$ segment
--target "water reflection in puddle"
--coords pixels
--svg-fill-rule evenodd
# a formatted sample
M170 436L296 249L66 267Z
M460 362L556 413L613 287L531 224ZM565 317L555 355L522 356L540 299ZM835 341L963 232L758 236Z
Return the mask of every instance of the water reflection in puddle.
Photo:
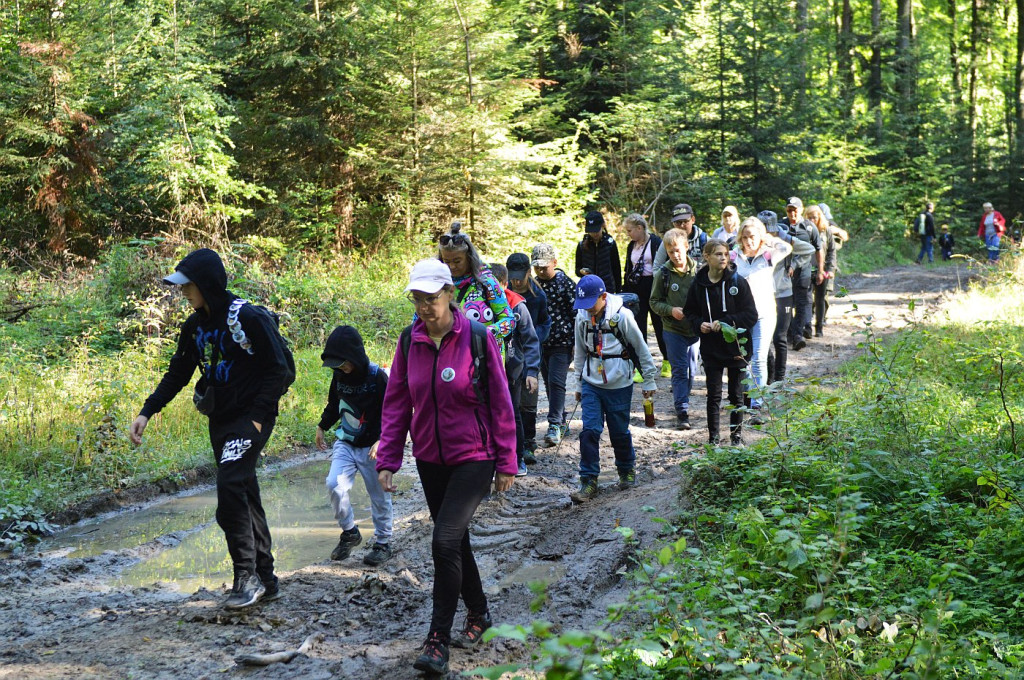
M536 582L541 582L545 584L549 584L562 578L566 570L565 565L559 562L542 561L544 562L531 562L525 563L501 581L498 588L519 584L526 585Z
M202 493L171 499L138 511L82 522L41 543L38 550L48 552L58 551L72 557L94 556L109 550L117 551L134 548L172 532L187 532L178 544L141 561L114 577L114 583L127 586L140 586L160 582L172 582L184 592L193 592L201 587L216 588L232 580L232 568L222 533L215 521L216 491L212 489ZM329 466L328 461L318 461L278 471L260 478L261 493L274 544L273 549L277 569L284 571L297 569L327 559L337 542L340 529L334 519L324 480ZM361 479L357 479L349 493L365 543L372 540L373 530L369 500ZM413 486L412 478L400 475L395 478L400 490L407 490ZM361 560L364 547L360 545L348 560Z

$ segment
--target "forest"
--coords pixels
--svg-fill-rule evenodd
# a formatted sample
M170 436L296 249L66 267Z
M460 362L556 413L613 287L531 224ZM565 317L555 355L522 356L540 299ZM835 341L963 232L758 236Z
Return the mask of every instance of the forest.
M290 606L316 613L295 622L275 609L240 622L202 613L212 591L170 595L163 585L111 588L105 578L139 556L131 551L86 558L33 554L36 539L80 518L211 481L210 446L203 419L182 395L154 420L143 446L132 447L125 432L168 363L187 304L161 281L188 250L208 245L223 254L232 291L281 312L282 331L296 352L297 380L281 402L270 458L277 462L306 455L326 388L319 355L327 332L341 322L361 330L371 360L386 365L411 311L401 293L412 261L435 252L437 237L457 218L489 262L548 240L569 258L587 210L599 209L622 246L619 216L638 211L663 232L676 202L692 204L700 227L715 227L723 205L782 213L788 196L826 203L852 238L840 256L842 276L863 286L857 299L839 278L830 336L799 355L798 379L770 390L770 423L742 448L707 446L657 428L660 477L645 477L634 497L607 495L585 511L555 507L518 551L499 548L489 565L533 555L552 533L572 536L564 561L581 567L550 586L520 585L484 653L459 658L458 670L486 677L607 678L1018 678L1024 675L1024 474L1020 465L1024 400L1024 266L1012 239L999 266L988 267L975 236L983 202L992 202L1017 237L1024 217L1024 0L268 0L0 0L0 593L0 662L21 677L200 677L225 672L225 649L298 646L293 634L329 630L329 640L281 677L405 677L425 608L428 560L380 577L353 576L328 561L286 575ZM911 224L926 200L958 239L953 262L911 267L917 240ZM576 450L568 447L516 488L551 491L576 473ZM578 596L597 582L623 598L614 605ZM411 523L408 555L430 544L426 524ZM411 516L420 496L402 498ZM164 550L163 534L144 549Z
M923 200L934 200L939 220L969 227L987 200L1011 220L1022 214L1024 142L1024 0L795 0L568 1L561 0L337 1L212 0L0 0L0 235L6 256L40 251L90 259L110 244L159 234L189 241L272 239L283 248L367 253L422 232L438 233L453 217L463 219L480 242L499 241L510 232L545 234L556 228L577 229L584 209L600 205L613 213L640 211L664 228L671 205L686 200L705 221L730 202L749 215L766 207L780 212L785 198L796 193L830 203L854 233L898 239Z

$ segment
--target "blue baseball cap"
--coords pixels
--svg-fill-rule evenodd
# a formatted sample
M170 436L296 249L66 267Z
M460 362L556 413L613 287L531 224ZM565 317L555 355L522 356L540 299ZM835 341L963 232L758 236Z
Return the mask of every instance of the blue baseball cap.
M574 309L590 309L596 304L601 295L607 291L604 282L599 276L593 275L586 275L580 279L577 285L574 305Z

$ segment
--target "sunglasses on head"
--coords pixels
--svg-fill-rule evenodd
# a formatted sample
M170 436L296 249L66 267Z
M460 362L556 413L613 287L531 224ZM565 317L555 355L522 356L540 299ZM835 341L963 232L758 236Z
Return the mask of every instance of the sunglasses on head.
M443 246L468 244L468 239L465 235L458 233L453 235L446 233L440 236L440 244Z

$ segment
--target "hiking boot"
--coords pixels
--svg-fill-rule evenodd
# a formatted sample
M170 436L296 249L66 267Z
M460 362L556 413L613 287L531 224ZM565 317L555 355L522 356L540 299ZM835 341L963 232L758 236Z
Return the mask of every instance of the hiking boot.
M544 438L544 443L547 448L557 447L561 440L561 427L556 425L549 425L547 432Z
M619 490L627 490L636 486L636 477L634 469L627 471L618 471L619 480L618 485Z
M451 646L466 649L471 649L480 641L485 631L493 625L492 620L488 612L481 615L469 613L467 617L461 633L454 636L451 642Z
M691 425L689 419L688 412L683 412L677 413L676 417L677 423L677 428L681 430L691 430Z
M798 337L793 339L791 344L794 351L799 351L805 348L807 344L805 339L801 337Z
M362 542L362 538L360 533L358 527L353 527L352 529L343 531L340 535L339 543L334 549L331 554L331 560L336 561L340 561L348 558L351 553L353 548Z
M810 326L805 326L803 330L802 329L802 334L805 339L811 339L812 337L812 330Z
M816 329L815 332L815 337L818 338L822 338L823 336L823 331L820 329Z
M570 428L568 422L563 422L560 427L561 438L564 439L566 438L570 431Z
M660 374L661 377L666 379L671 378L671 365L667 360L663 360L661 367Z
M532 465L537 463L537 459L535 455L533 450L528 449L524 451L523 461L528 465Z
M586 477L581 479L579 488L569 496L574 503L583 503L594 497L598 492L598 486L597 479L593 477Z
M223 605L225 609L234 610L246 608L253 605L263 597L266 591L265 586L253 572L243 570L235 573L233 586L228 598Z
M748 423L752 425L759 426L765 424L765 420L761 415L759 409L755 409L751 411L751 415L748 420Z
M265 602L269 602L279 599L284 595L280 588L278 577L273 576L271 580L261 580L265 589L265 593L261 599Z
M518 462L518 468L517 472L515 476L518 477L524 477L528 475L528 471L525 460Z
M375 542L370 551L364 556L363 563L369 566L378 567L388 561L392 555L392 551L389 544L383 543Z
M413 665L414 669L437 675L448 674L449 647L448 640L441 633L433 632L428 637L422 648L422 652Z
M742 436L738 433L734 433L730 435L730 444L733 446L742 446L743 444Z

